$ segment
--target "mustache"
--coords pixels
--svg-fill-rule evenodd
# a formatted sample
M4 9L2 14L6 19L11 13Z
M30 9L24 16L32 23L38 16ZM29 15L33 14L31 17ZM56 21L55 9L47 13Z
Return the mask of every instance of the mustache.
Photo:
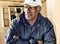
M32 14L30 13L24 13L27 14Z

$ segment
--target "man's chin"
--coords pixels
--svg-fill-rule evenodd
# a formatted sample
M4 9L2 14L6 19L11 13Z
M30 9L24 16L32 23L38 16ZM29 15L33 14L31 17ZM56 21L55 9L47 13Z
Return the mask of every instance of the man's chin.
M31 20L33 18L26 18L27 20Z
M28 20L31 20L33 18L31 17L26 17L28 16L24 17Z

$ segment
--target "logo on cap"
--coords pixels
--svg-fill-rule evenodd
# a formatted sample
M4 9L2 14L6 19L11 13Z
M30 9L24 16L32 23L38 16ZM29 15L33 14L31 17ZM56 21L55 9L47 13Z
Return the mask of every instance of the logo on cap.
M32 0L35 1L37 0Z

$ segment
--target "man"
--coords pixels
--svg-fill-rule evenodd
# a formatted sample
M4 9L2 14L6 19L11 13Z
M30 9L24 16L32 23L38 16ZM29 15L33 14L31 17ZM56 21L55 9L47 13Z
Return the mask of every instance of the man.
M11 24L8 32L5 38L6 38L6 44L56 44L56 38L54 33L53 26L50 21L46 18L43 17L38 11L38 7L39 3L41 7L41 5L40 2L37 0L25 0L23 4L24 4L24 13L18 18L13 20Z

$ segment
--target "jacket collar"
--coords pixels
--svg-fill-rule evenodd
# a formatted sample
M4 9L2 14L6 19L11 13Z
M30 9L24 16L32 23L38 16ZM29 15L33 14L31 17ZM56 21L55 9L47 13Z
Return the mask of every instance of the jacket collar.
M20 17L20 21L21 23L30 25L26 18L25 19L25 15L23 13ZM41 21L43 17L43 16L39 13L37 18L36 21L37 22Z

